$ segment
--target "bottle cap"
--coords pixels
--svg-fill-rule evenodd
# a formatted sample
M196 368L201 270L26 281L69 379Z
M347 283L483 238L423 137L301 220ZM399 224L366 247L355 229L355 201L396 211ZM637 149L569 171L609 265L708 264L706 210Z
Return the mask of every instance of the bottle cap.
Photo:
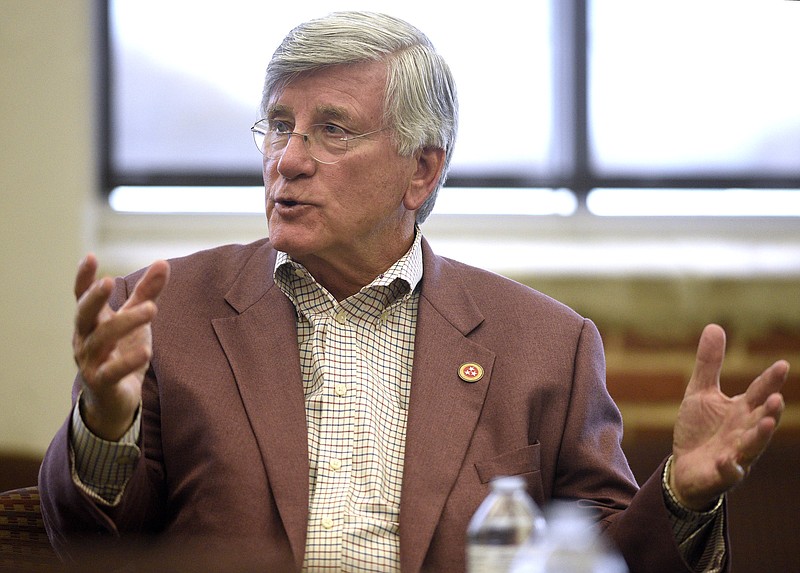
M525 483L523 479L519 476L499 476L491 479L491 487L493 491L499 491L504 492L513 491L519 489L524 489Z

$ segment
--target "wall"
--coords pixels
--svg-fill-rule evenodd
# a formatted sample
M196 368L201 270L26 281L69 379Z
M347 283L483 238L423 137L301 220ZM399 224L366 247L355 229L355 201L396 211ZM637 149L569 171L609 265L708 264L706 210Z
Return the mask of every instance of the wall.
M731 338L724 380L728 390L742 389L755 373L779 356L791 359L795 366L786 394L789 407L773 448L749 484L731 495L735 542L752 564L739 570L788 570L777 565L793 553L791 538L753 533L764 531L767 519L788 519L800 512L795 496L770 496L767 484L779 484L784 491L800 489L797 449L800 438L800 269L800 229L796 221L766 221L718 225L703 221L677 226L662 221L639 223L639 230L614 228L617 223L561 220L491 223L468 221L455 225L449 219L433 217L424 230L440 251L492 268L498 251L477 248L493 241L495 249L520 249L517 266L495 268L566 302L597 322L608 346L609 385L626 418L626 444L638 475L644 476L669 448L669 430L691 365L697 335L705 321L719 321L727 327ZM246 241L263 233L263 217L167 217L158 220L107 213L98 197L93 164L92 19L91 0L0 0L0 147L3 151L0 170L0 269L0 363L0 455L19 460L23 471L18 479L0 464L0 478L31 481L37 461L69 409L69 389L74 372L70 346L73 310L72 281L77 262L89 248L98 251L108 273L127 272L151 260L230 240ZM644 257L653 257L671 244L689 244L686 254L711 246L709 258L697 266L664 264L656 274L620 274L620 264L593 274L585 267L601 260L622 239L631 247L616 254L622 263L644 243L653 247ZM732 247L723 253L733 254L731 267L715 274L719 261L712 256L719 244ZM537 266L544 252L555 253L549 266ZM783 253L783 263L770 267L770 253ZM772 556L776 567L765 569L759 554Z
M0 246L0 318L0 450L41 453L67 412L73 369L70 345L73 300L71 286L74 269L90 239L87 233L90 201L95 192L93 165L92 57L90 47L91 17L90 0L0 0L0 147L2 151L0 173Z
M0 186L2 205L1 355L4 366L0 380L0 450L40 456L66 412L73 369L70 346L73 306L71 287L76 263L88 249L98 252L106 274L126 273L156 258L177 255L222 242L251 240L264 234L263 216L140 216L109 213L96 192L92 71L92 0L0 0L0 59L3 87L0 91L0 135L3 152ZM439 252L512 276L566 302L598 323L606 341L609 358L609 385L627 389L618 398L625 403L631 429L642 420L653 420L651 407L641 414L641 400L649 397L648 377L658 373L680 387L691 365L693 345L702 325L710 320L724 323L732 336L726 370L742 381L778 355L800 363L800 228L795 220L702 221L612 221L581 218L456 219L433 215L423 230ZM799 424L794 388L790 388L787 424ZM648 261L676 251L680 256L657 267ZM514 253L514 264L498 263L501 252ZM672 403L681 396L672 388L666 402ZM645 265L649 272L630 272ZM662 422L671 423L669 410Z

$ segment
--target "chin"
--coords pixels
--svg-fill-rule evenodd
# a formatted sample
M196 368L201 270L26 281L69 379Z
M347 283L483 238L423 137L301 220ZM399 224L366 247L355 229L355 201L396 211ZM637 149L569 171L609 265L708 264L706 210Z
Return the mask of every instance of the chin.
M314 251L313 246L304 241L299 240L295 237L286 237L286 233L270 233L269 239L273 247L277 250L285 252L290 255L293 259L298 260Z

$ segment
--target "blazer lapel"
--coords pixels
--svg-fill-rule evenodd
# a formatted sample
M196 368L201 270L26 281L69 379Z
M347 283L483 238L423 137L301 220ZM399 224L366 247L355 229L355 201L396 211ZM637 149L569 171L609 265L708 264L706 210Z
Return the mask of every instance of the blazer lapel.
M483 318L468 292L450 269L450 263L431 254L424 242L424 271L415 342L415 351L408 419L400 517L401 546L400 551L402 571L419 571L429 546L446 500L461 467L484 402L495 358L492 351L469 340L467 335L482 322ZM459 368L466 363L476 363L485 371L478 381L468 382L459 377Z
M273 249L264 247L251 259L225 298L238 312L237 316L213 319L213 326L231 366L253 431L257 439L272 492L291 545L298 568L302 565L307 525L308 491L308 446L294 307L274 283L272 277L275 258Z

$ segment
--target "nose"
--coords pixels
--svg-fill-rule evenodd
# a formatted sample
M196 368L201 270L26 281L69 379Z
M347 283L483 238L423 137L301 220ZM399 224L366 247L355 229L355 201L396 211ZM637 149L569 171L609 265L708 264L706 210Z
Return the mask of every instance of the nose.
M277 172L288 179L292 179L301 175L309 175L313 173L316 168L316 162L309 152L308 147L308 136L300 133L293 133L289 138L286 146L280 155L277 162Z

